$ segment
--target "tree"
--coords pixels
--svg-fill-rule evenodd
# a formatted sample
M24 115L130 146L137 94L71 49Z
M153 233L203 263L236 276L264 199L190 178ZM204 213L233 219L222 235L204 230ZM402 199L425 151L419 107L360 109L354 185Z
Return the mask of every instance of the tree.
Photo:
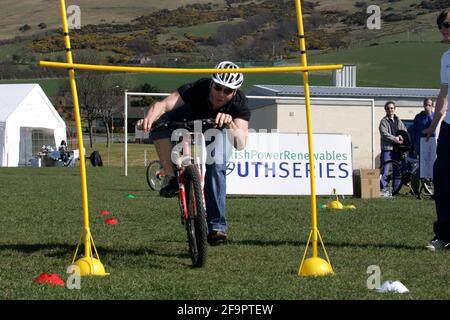
M97 91L96 96L96 100L98 108L98 116L104 123L106 130L107 135L107 139L106 146L109 146L111 142L111 135L114 129L113 124L113 117L115 113L123 107L123 99L122 90L127 87L126 80L122 77L113 78L109 75L102 83L101 87Z
M156 100L154 97L150 96L144 96L139 99L133 100L129 104L133 107L147 107L153 104ZM162 91L159 88L148 83L144 83L144 84L136 88L135 91L145 93L157 93Z
M102 80L97 77L95 73L91 71L92 72L86 72L82 77L78 76L77 79L77 89L79 106L81 115L83 120L87 121L87 126L89 137L89 144L92 149L94 141L93 129L93 125L95 121L99 116L99 112L95 96L96 87L101 84ZM61 90L60 95L64 97L67 105L73 105L73 98L71 93L70 84L67 82Z
M102 119L107 130L107 146L109 146L111 139L110 124L114 113L120 108L122 100L120 89L124 89L127 85L124 76L120 77L114 77L110 74L105 72L85 71L79 71L77 79L77 88L79 104L84 119L87 123L90 147L93 148L94 139L93 130L94 124L97 119ZM94 53L85 53L75 58L80 63L97 63L98 60ZM69 84L66 84L62 91L69 104L72 100Z
M106 73L96 73L91 71L86 73L83 77L78 77L77 86L78 96L80 107L83 111L86 122L87 120L88 127L90 146L92 149L94 140L93 131L93 125L95 121L100 115L100 110L101 100L97 95L98 91L101 87L106 77Z
M91 71L84 72L82 76L77 76L77 88L79 104L84 119L87 123L90 147L93 148L94 138L94 124L97 119L102 120L105 126L107 136L106 145L109 146L111 139L112 128L111 124L113 119L113 115L122 108L123 97L122 90L128 86L127 80L122 77L114 77L110 74L105 72L96 72ZM64 97L69 98L67 101L72 101L69 86L66 85Z

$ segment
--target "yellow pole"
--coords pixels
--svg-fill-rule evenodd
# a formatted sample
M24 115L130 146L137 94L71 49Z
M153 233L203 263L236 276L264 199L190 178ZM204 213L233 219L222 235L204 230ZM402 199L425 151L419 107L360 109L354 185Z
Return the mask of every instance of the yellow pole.
M233 69L216 69L212 68L198 69L168 68L146 67L134 67L118 66L100 65L80 64L44 61L40 61L40 66L45 67L87 70L99 71L120 72L153 73L177 73L175 74L185 73L194 74L203 73L203 74L220 72L221 73L232 73L237 72ZM238 69L240 73L276 73L293 72L316 71L334 70L343 68L343 64L338 64L336 65L303 66L279 67L264 67L242 68Z
M301 65L307 69L303 73L303 77L305 101L307 128L308 146L310 166L310 179L311 201L311 212L312 228L311 232L312 240L312 261L314 265L308 272L302 272L303 260L298 274L305 275L322 275L322 269L328 269L327 266L321 264L325 263L329 265L329 262L321 261L322 259L318 258L318 239L320 235L317 226L317 209L315 183L315 165L313 145L310 96L309 83L309 77L306 50L305 38L302 15L302 12L300 0L296 0L295 3L296 7L296 11L298 31L298 37L301 54ZM309 239L306 248L307 250L309 243Z
M87 188L86 169L84 153L84 148L81 123L81 119L74 69L70 68L68 71L71 90L73 101L77 133L79 151L80 153L80 164L81 186L82 196L83 218L83 235L82 235L84 242L84 260L80 263L75 263L80 266L81 275L95 274L95 269L100 275L102 266L100 262L92 258L91 241L92 237L90 232L89 221L88 198ZM68 64L73 64L73 59L71 50L65 0L60 0L60 10L63 26L63 30L66 53L66 57Z
M311 109L310 101L309 78L309 73L307 71L303 73L304 90L306 113L307 128L308 146L310 166L310 178L311 200L312 225L313 235L312 241L313 247L312 253L313 257L317 257L317 244L318 240L317 233L317 221L315 180L314 169L314 156L312 136ZM301 63L306 68L307 64L306 47L305 40L300 0L296 0L296 5L299 43L301 52Z
M85 164L83 139L82 134L81 121L75 76L74 69L69 69L69 79L73 101L76 124L78 143L80 154L80 171L81 179L82 201L84 215L83 216L83 224L84 228L83 232L85 236L84 242L85 248L85 256L89 256L90 243L89 230L88 205L87 185L86 176ZM69 64L73 63L70 40L68 32L68 26L65 2L64 0L60 0L61 4L61 14L63 25L64 40L66 52L66 58Z

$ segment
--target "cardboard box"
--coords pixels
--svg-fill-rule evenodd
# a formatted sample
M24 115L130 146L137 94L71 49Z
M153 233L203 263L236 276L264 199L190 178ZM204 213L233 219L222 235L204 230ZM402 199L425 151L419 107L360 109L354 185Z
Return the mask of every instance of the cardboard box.
M361 199L380 198L380 169L359 169L353 171L354 195L363 198Z

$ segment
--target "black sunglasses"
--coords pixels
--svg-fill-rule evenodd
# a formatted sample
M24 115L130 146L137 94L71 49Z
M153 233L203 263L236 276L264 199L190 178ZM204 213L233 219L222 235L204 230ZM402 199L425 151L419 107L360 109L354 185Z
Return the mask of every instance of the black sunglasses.
M219 92L223 91L226 95L228 95L232 94L235 90L234 90L230 88L223 87L217 84L214 84L213 88L217 91Z
M441 24L441 28L446 28L446 29L450 28L450 22L444 22Z

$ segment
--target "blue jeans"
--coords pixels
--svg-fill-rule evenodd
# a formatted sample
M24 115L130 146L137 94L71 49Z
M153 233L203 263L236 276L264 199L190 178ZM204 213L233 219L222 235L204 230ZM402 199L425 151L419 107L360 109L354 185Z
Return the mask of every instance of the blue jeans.
M214 130L215 135L212 137L208 136L208 130L205 135L207 150L207 157L205 179L205 188L204 188L207 216L207 220L209 232L216 231L227 232L226 209L226 165L227 161L231 155L232 147L228 140L226 130ZM187 104L163 115L159 121L170 121L193 120L198 119L193 114L191 106ZM166 129L150 132L150 139L155 140L171 137L171 131Z
M381 165L386 162L390 160L395 160L400 161L401 159L399 154L398 153L391 150L384 150L386 151L381 151L381 157L380 155ZM386 188L388 184L387 177L389 167L387 166L386 165L381 173L380 183L380 187L382 190ZM395 167L393 171L393 180L392 185L393 189L395 189L399 186L401 182L401 178L399 170Z
M434 231L436 238L445 241L450 242L450 125L443 121L441 125L436 152L437 156L433 169L433 177L435 201L437 220L434 224Z
M206 166L205 183L205 197L207 213L207 219L209 231L220 231L225 232L227 231L226 210L226 164L231 154L232 149L227 137L226 130L221 130L221 134L216 135L214 141L207 141L207 150L214 142L214 149L210 152L208 152L208 157Z

